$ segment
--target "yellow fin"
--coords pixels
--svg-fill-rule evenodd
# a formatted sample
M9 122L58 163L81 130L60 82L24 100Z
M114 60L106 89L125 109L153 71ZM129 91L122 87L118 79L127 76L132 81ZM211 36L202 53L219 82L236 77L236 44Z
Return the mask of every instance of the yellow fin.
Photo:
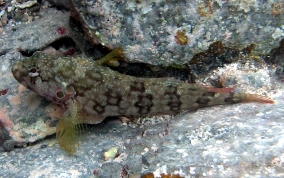
M119 48L117 48L112 51L101 59L97 61L96 62L101 65L104 64L115 67L119 66L119 64L118 60L120 60L124 58L124 54L121 47Z
M78 146L78 141L76 128L76 124L70 122L68 118L61 118L59 122L58 123L56 130L56 137L60 147L70 154L73 154L76 150Z
M65 150L69 155L73 154L77 149L79 145L79 133L81 130L79 119L78 107L77 107L76 103L71 101L68 105L68 115L61 118L60 119L57 125L56 130L56 138L61 148Z

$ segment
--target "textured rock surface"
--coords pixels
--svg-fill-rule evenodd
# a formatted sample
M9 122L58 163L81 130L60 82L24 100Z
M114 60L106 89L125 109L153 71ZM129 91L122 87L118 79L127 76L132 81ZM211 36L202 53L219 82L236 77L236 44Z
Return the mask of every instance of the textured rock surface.
M58 11L54 9L48 9L46 10L42 10L41 13L42 18L36 20L30 23L23 23L19 25L13 26L15 25L6 26L6 27L0 37L0 54L2 54L12 50L31 51L42 49L46 47L56 40L63 37L69 33L61 34L57 31L59 27L63 27L67 25L66 20L69 14L65 12Z
M271 0L266 1L258 0L251 1L247 0L238 1L238 0L227 1L215 0L168 1L163 0L157 1L134 1L130 0L122 1L118 1L76 0L71 0L71 8L77 19L82 23L86 33L95 44L101 43L111 48L123 46L126 52L129 60L138 61L142 61L153 64L186 63L197 53L208 48L213 41L223 41L226 45L244 47L255 42L256 46L255 52L259 54L267 53L271 47L277 45L280 38L284 36L284 11L283 2ZM183 38L188 39L187 43L183 43L177 42L177 38Z
M0 96L0 106L1 110L0 115L1 116L0 120L6 131L2 134L5 139L1 139L1 145L7 139L9 140L4 143L5 149L12 149L16 145L28 142L33 142L43 138L50 134L54 134L56 125L55 120L50 119L47 115L57 114L55 113L56 106L51 105L21 85L14 79L11 73L11 64L23 56L17 51L33 51L43 49L56 40L65 37L67 33L63 35L59 34L57 28L66 26L66 20L68 17L68 13L64 13L53 9L48 9L41 12L42 18L28 24L21 24L17 26L7 26L0 37L0 45L1 74L0 82L1 86L0 91L7 90L7 92ZM52 20L56 17L57 21Z
M133 174L139 175L140 171L147 172L153 172L158 175L159 171L165 170L169 173L177 171L183 175L190 175L216 177L283 177L284 167L283 169L284 123L282 117L284 113L283 107L283 93L279 92L272 97L276 99L276 105L243 104L231 106L223 106L205 109L192 113L180 114L168 123L162 123L148 126L133 128L126 126L122 126L120 122L113 121L93 126L83 138L79 151L73 157L68 157L55 142L54 137L28 147L14 150L10 152L1 153L0 157L1 169L0 176L5 177L12 177L20 174L24 178L32 175L36 177L44 176L49 177L84 177L93 175L93 171L97 175L120 175L121 171L130 168ZM120 152L116 159L105 162L103 154L114 146L119 146ZM132 161L135 156L136 169ZM108 172L113 167L117 168ZM133 167L128 167L129 163Z
M57 108L54 106L49 104L36 94L31 92L23 86L18 83L13 77L11 73L11 64L22 56L19 52L9 52L1 56L2 69L0 82L1 86L0 91L6 90L7 92L0 96L0 118L1 126L4 131L2 135L1 145L4 144L4 149L11 150L15 146L24 144L28 142L34 142L47 136L55 133L56 120L54 120L47 116L48 112L55 113L54 108ZM48 110L52 109L52 111Z
M211 72L208 76L213 78L220 75L225 86L229 85L249 91L268 94L275 100L275 105L249 104L242 104L202 109L192 113L186 112L173 117L170 121L166 119L142 119L143 123L139 125L121 123L120 120L110 120L87 129L81 140L81 146L74 156L69 157L59 146L53 136L43 140L46 136L54 133L56 122L55 118L57 108L18 84L13 78L10 69L12 63L22 57L18 50L31 51L45 48L55 41L69 34L68 30L62 35L58 31L58 27L65 27L68 14L52 9L41 10L42 16L29 24L7 25L0 37L0 59L1 63L0 78L0 107L1 135L0 140L4 145L5 149L11 149L15 146L28 142L34 142L25 144L26 148L17 148L9 152L3 152L3 147L0 147L0 177L91 177L95 175L99 177L126 175L131 175L139 177L140 173L152 172L157 178L162 172L173 173L178 173L183 176L230 177L283 177L284 167L284 154L283 85L276 80L274 66L261 65L256 67L253 62L245 65L235 64ZM115 34L109 35L103 28L99 29L101 34L108 36L111 42L105 44L112 46L122 46L125 50L130 50L129 46L136 44L141 53L137 54L137 58L132 56L134 49L128 52L129 59L142 60L149 63L172 62L182 62L191 58L191 50L200 51L207 48L212 41L222 39L226 44L246 45L252 42L258 43L257 50L261 53L277 46L283 32L283 10L278 10L274 4L284 4L280 1L266 1L265 6L259 6L260 1L223 1L213 1L213 13L211 14L209 1L197 3L194 1L190 4L179 1L188 7L188 14L192 21L188 24L194 26L192 33L186 32L190 42L186 45L177 45L174 36L178 30L187 30L187 24L177 26L175 19L167 26L171 31L163 30L155 45L165 48L172 42L174 50L164 53L170 58L157 58L158 54L153 54L147 48L151 42L145 40L152 36L143 31L144 37L138 44L131 41L126 42L118 40L120 35L114 40ZM146 29L143 18L137 15L138 11L152 13L157 5L161 5L162 1L158 1L154 7L152 1L115 1L119 4L116 8L123 7L128 2L129 15L130 19L136 18L142 28ZM163 18L175 17L165 9L175 5L171 0L159 8ZM114 159L105 160L104 153L114 147L118 147L119 151ZM253 36L257 22L260 28L258 36ZM230 6L233 11L220 18ZM102 11L106 13L120 14L117 11ZM170 22L169 19L162 19L162 23ZM113 8L108 3L104 8ZM129 37L128 33L123 34L125 39ZM226 24L235 26L223 28ZM107 21L102 13L101 19ZM110 19L110 24L116 24ZM129 25L131 33L133 26ZM268 19L273 16L269 24ZM147 59L146 54L152 56ZM262 20L255 21L256 17ZM191 16L193 11L196 16ZM280 60L279 65L284 65ZM105 3L109 1L97 1ZM199 16L204 13L204 17Z

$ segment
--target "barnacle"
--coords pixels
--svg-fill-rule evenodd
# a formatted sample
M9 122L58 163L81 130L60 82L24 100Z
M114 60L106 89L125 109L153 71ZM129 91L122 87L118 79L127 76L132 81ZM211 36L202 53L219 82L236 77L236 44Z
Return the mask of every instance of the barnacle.
M175 39L176 43L182 45L186 45L188 42L189 41L187 36L186 35L185 31L178 30L176 34Z
M271 14L276 16L279 15L283 14L284 12L284 3L275 3L271 5L273 6L272 7Z
M204 2L199 4L197 11L198 12L200 16L204 17L208 17L212 16L214 12L213 9L213 4L211 0L205 0Z

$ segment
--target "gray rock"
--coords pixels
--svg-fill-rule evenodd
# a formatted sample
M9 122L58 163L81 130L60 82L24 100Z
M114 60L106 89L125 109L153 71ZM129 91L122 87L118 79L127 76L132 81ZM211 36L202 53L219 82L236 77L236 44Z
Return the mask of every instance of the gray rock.
M120 177L122 171L122 167L119 163L115 162L105 162L107 163L103 163L100 170L99 171L98 178L106 178L104 177L115 178Z
M176 116L166 125L157 124L140 128L131 128L127 126L122 126L120 122L112 121L100 124L92 128L87 129L88 133L82 136L80 148L76 154L70 157L62 150L53 138L47 139L43 141L25 148L15 149L11 152L1 153L0 159L1 177L8 177L19 174L23 177L33 176L38 177L43 176L50 177L54 176L67 177L73 176L80 177L92 176L94 172L103 175L116 176L120 174L124 167L131 168L129 171L137 172L142 161L143 170L152 172L156 175L163 173L178 173L183 176L236 177L283 177L283 139L284 135L283 131L284 123L282 117L284 111L282 108L284 99L281 91L273 95L276 105L246 104L240 104L228 106L220 106L198 110L197 112L191 113L184 113ZM127 154L128 158L123 161L111 161L105 162L103 153L114 145L121 145L122 150L120 154ZM155 133L146 135L142 138L144 132ZM163 136L165 129L168 129L168 134ZM139 155L143 155L142 159ZM127 165L133 165L129 167Z
M17 146L25 144L29 142L34 142L47 136L55 133L56 119L54 120L47 116L46 112L48 111L47 105L51 106L49 109L56 109L42 98L31 92L20 85L13 77L11 71L11 67L13 63L23 57L18 51L32 52L41 49L43 49L55 41L64 37L68 34L68 30L65 34L61 34L57 31L59 27L66 28L66 20L68 17L68 13L57 11L53 9L48 9L41 12L42 18L27 24L22 24L15 26L6 26L3 33L0 37L0 46L1 72L0 85L1 83L0 91L8 90L6 93L0 96L0 100L1 116L0 120L1 124L1 143L4 144L6 150L10 150ZM32 111L37 111L36 113Z
M33 22L27 23L21 23L20 25L14 26L10 25L5 27L3 32L0 37L0 54L4 54L9 51L13 50L26 51L35 51L46 47L56 40L64 37L68 35L68 30L65 34L61 34L57 31L60 26L66 28L68 16L70 13L58 11L54 9L42 10L41 14L42 18L34 20Z
M69 9L70 8L69 4L69 0L47 0L50 2L54 4L58 7L60 8Z
M28 24L22 24L12 27L8 25L0 39L1 63L0 94L0 140L2 145L0 156L0 177L91 177L95 175L101 177L111 176L116 177L127 174L138 177L140 172L152 172L157 178L163 173L174 173L182 176L213 177L283 177L284 119L283 121L284 108L283 84L277 82L271 71L271 66L264 64L258 68L245 67L240 65L237 69L229 65L213 72L224 76L225 85L231 85L259 93L264 92L272 97L276 104L270 105L252 103L212 107L199 110L195 112L185 112L172 117L170 121L161 119L159 123L151 122L142 122L131 127L122 123L118 120L109 120L85 129L86 133L80 137L81 142L78 150L75 155L69 156L60 148L53 136L43 139L47 136L55 133L56 119L47 116L46 108L49 104L43 99L21 86L14 80L10 71L12 63L22 57L17 48L27 51L32 51L45 48L58 39L68 36L68 27L66 34L61 35L56 32L57 27L64 27L68 14L50 9L42 12L42 18ZM207 33L195 31L216 24L217 14L221 14L229 7L236 11L231 13L232 22L235 18L235 13L243 13L239 17L254 17L253 12L259 13L266 6L268 10L264 11L267 16L263 21L257 22L262 26L270 16L266 13L271 9L272 0L267 2L264 7L257 5L262 1L213 1L215 10L212 17L199 17L197 12L194 17L189 8L189 15L197 25L194 29L196 36L187 34L197 40L192 45L192 49L185 46L180 46L175 51L183 52L189 57L195 54L185 50L199 51L206 48L207 44L214 39L211 34L202 44L203 35ZM159 18L166 18L164 22L170 22L170 12L162 11L175 5L173 1L168 1L162 5L161 1L147 5L148 1L121 1L115 1L118 8L132 2L133 6L127 6L130 19L140 11L153 14L153 8L161 4L160 12L167 15ZM266 38L269 42L259 46L259 51L265 51L268 43L274 44L273 40L273 31L267 31L267 37L261 31L258 38L248 35L253 34L253 30L243 31L232 33L232 39L227 44L232 42L241 43L261 42ZM147 53L147 44L143 40L137 44L143 49L141 55L147 63L160 63L156 55L151 59L144 56L152 53ZM104 161L104 152L115 146L119 147L119 155L112 160ZM105 44L125 45L123 48L135 44L125 38L125 41L109 42ZM176 59L172 54L164 61L169 62L173 59L182 62L186 58L177 54ZM266 27L273 30L275 25L282 22L282 15ZM240 22L236 21L236 25L244 24L249 24L251 19L241 18ZM218 39L222 37L215 28L208 30ZM180 1L189 7L198 7L194 0L191 4ZM163 43L168 44L166 40L158 39L159 45L166 49ZM176 23L176 20L172 20L168 28ZM161 32L163 38L167 36L167 32ZM232 24L225 21L219 25ZM143 23L143 18L138 18L139 23ZM11 152L2 152L4 147ZM243 6L247 2L253 2L248 6ZM152 35L144 33L146 38ZM51 105L51 109L56 109L55 105ZM106 37L103 29L99 29ZM241 37L239 41L234 35ZM140 26L147 30L146 25ZM186 28L181 24L180 29ZM196 50L199 43L201 48ZM132 36L125 31L125 35ZM21 148L11 149L15 146ZM253 21L252 28L256 25ZM6 93L1 91L8 89ZM129 52L128 57L132 59ZM237 4L228 4L233 2Z
M248 0L242 1L222 1L218 0L208 1L190 0L192 1L168 1L164 0L156 1L119 1L75 0L70 0L72 16L80 21L86 34L93 44L102 44L110 48L121 46L124 48L128 60L137 62L141 61L152 64L165 64L174 63L178 64L187 63L199 52L206 50L211 43L215 41L222 41L227 46L233 46L244 47L252 43L256 44L255 52L258 54L268 53L272 46L277 46L278 41L284 36L284 25L283 6L273 0L264 1L256 0L252 2ZM188 42L182 43L176 41L187 41L181 38L187 38Z

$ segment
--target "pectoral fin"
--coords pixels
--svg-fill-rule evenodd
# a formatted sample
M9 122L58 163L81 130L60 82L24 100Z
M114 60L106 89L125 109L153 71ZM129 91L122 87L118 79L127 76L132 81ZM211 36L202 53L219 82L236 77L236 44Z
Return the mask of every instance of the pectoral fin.
M119 66L119 64L118 60L120 60L124 58L124 54L122 50L122 48L116 48L104 57L101 59L97 61L96 62L101 65L106 64L106 65L115 67Z
M66 117L68 118L61 118L58 123L56 129L56 137L59 144L61 148L65 150L67 153L71 155L72 154L75 152L79 145L79 141L78 137L79 127L75 122L70 121L70 118Z
M61 148L62 148L71 155L75 152L79 145L79 133L81 129L80 124L80 115L78 111L78 107L76 103L77 102L70 101L68 104L68 109L63 117L60 118L56 128L56 137L59 144Z

